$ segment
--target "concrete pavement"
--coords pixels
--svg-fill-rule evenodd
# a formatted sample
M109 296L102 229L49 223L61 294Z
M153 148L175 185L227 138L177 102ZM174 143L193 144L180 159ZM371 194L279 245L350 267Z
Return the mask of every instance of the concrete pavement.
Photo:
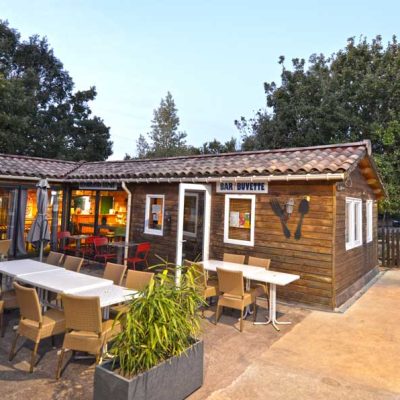
M245 371L228 386L220 389L211 394L207 399L214 400L243 399L362 399L400 399L400 325L399 321L400 299L400 271L391 270L386 272L376 283L343 314L328 313L313 311L290 331L264 351L247 367Z

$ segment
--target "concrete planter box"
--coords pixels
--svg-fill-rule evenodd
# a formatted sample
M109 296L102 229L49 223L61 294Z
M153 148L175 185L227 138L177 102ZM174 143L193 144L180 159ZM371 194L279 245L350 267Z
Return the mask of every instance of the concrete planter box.
M203 366L204 352L203 341L199 341L189 348L186 353L178 357L174 357L141 374L136 376L131 379L127 379L112 371L112 361L108 361L96 367L94 379L94 400L101 400L177 400L184 399L203 385Z

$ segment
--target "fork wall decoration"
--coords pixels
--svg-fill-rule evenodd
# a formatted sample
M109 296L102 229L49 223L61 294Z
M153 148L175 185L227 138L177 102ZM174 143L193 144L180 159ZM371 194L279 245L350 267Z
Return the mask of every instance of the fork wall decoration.
M291 233L287 225L287 222L293 210L294 204L294 199L289 199L287 203L282 207L277 199L271 199L270 202L271 207L274 213L279 217L284 235L287 239L291 237ZM302 224L304 217L309 211L309 205L310 197L305 195L301 201L300 200L298 211L300 215L294 237L298 241L301 237ZM290 212L288 212L289 207L290 205Z

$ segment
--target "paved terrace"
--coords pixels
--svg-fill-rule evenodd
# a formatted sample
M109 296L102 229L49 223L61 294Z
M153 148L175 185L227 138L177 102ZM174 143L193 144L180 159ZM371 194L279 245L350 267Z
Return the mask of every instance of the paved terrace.
M217 326L210 323L213 318L213 308L206 312L204 323L204 336L206 353L205 368L205 385L191 396L189 400L266 399L400 399L400 325L397 320L400 307L400 271L388 271L344 314L325 313L284 306L277 307L294 325L284 326L279 334L270 326L252 326L251 318L245 324L244 332L239 334L236 315L224 315ZM60 381L54 381L57 355L57 350L52 348L49 340L44 340L39 350L41 357L33 374L27 373L31 347L30 343L23 344L12 363L7 360L13 335L8 328L4 339L0 339L0 383L2 399L91 399L94 367L90 360L73 361L69 363ZM11 325L17 323L17 312L5 315ZM259 320L263 319L264 311L260 307ZM61 346L62 337L56 339L56 346Z

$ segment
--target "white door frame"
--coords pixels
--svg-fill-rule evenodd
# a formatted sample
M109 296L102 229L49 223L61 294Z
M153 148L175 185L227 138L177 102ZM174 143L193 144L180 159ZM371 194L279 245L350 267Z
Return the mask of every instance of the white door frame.
M182 262L183 229L184 215L184 209L185 191L200 191L204 192L205 198L204 204L203 233L203 260L208 260L209 256L210 233L211 215L211 185L207 184L194 184L180 183L179 186L178 214L177 231L176 254L176 265L180 266ZM176 270L176 281L179 282L181 272L179 267Z

